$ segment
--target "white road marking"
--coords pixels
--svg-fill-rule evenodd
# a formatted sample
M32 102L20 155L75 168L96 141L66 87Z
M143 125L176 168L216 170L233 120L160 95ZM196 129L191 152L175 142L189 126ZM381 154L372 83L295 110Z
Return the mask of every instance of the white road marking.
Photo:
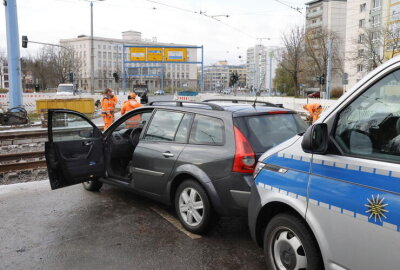
M157 207L150 207L150 209L151 209L174 226L176 228L180 231L187 235L189 237L194 240L201 238L202 238L202 236L188 232L175 217L171 216L170 214L163 210Z

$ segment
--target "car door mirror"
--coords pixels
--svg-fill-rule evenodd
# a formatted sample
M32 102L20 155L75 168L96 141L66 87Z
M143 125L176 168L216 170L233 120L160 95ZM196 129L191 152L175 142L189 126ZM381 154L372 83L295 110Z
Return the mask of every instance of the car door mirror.
M302 147L303 151L307 153L318 154L325 154L328 148L328 143L329 139L328 130L327 124L323 123L319 123L313 125L308 128L303 136Z

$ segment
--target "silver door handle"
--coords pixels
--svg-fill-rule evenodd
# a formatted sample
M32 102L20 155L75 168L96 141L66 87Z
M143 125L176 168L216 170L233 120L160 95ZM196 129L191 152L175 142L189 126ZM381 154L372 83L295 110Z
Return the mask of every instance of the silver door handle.
M164 152L162 155L167 158L170 157L174 157L174 154L169 152Z

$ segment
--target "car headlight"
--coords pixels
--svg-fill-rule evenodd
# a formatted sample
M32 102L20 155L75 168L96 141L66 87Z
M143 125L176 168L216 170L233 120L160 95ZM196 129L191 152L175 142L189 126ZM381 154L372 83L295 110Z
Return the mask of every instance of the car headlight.
M265 166L267 164L261 163L263 162L258 162L254 170L253 177L255 179L259 173Z

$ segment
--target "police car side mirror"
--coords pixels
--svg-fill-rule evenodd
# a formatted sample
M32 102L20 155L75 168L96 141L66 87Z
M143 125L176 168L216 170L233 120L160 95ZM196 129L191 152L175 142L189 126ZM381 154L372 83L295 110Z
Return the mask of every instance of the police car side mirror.
M318 154L324 154L327 152L328 146L329 137L328 132L328 128L327 124L323 123L319 123L313 125L308 128L303 136L302 147L303 151L307 153Z

